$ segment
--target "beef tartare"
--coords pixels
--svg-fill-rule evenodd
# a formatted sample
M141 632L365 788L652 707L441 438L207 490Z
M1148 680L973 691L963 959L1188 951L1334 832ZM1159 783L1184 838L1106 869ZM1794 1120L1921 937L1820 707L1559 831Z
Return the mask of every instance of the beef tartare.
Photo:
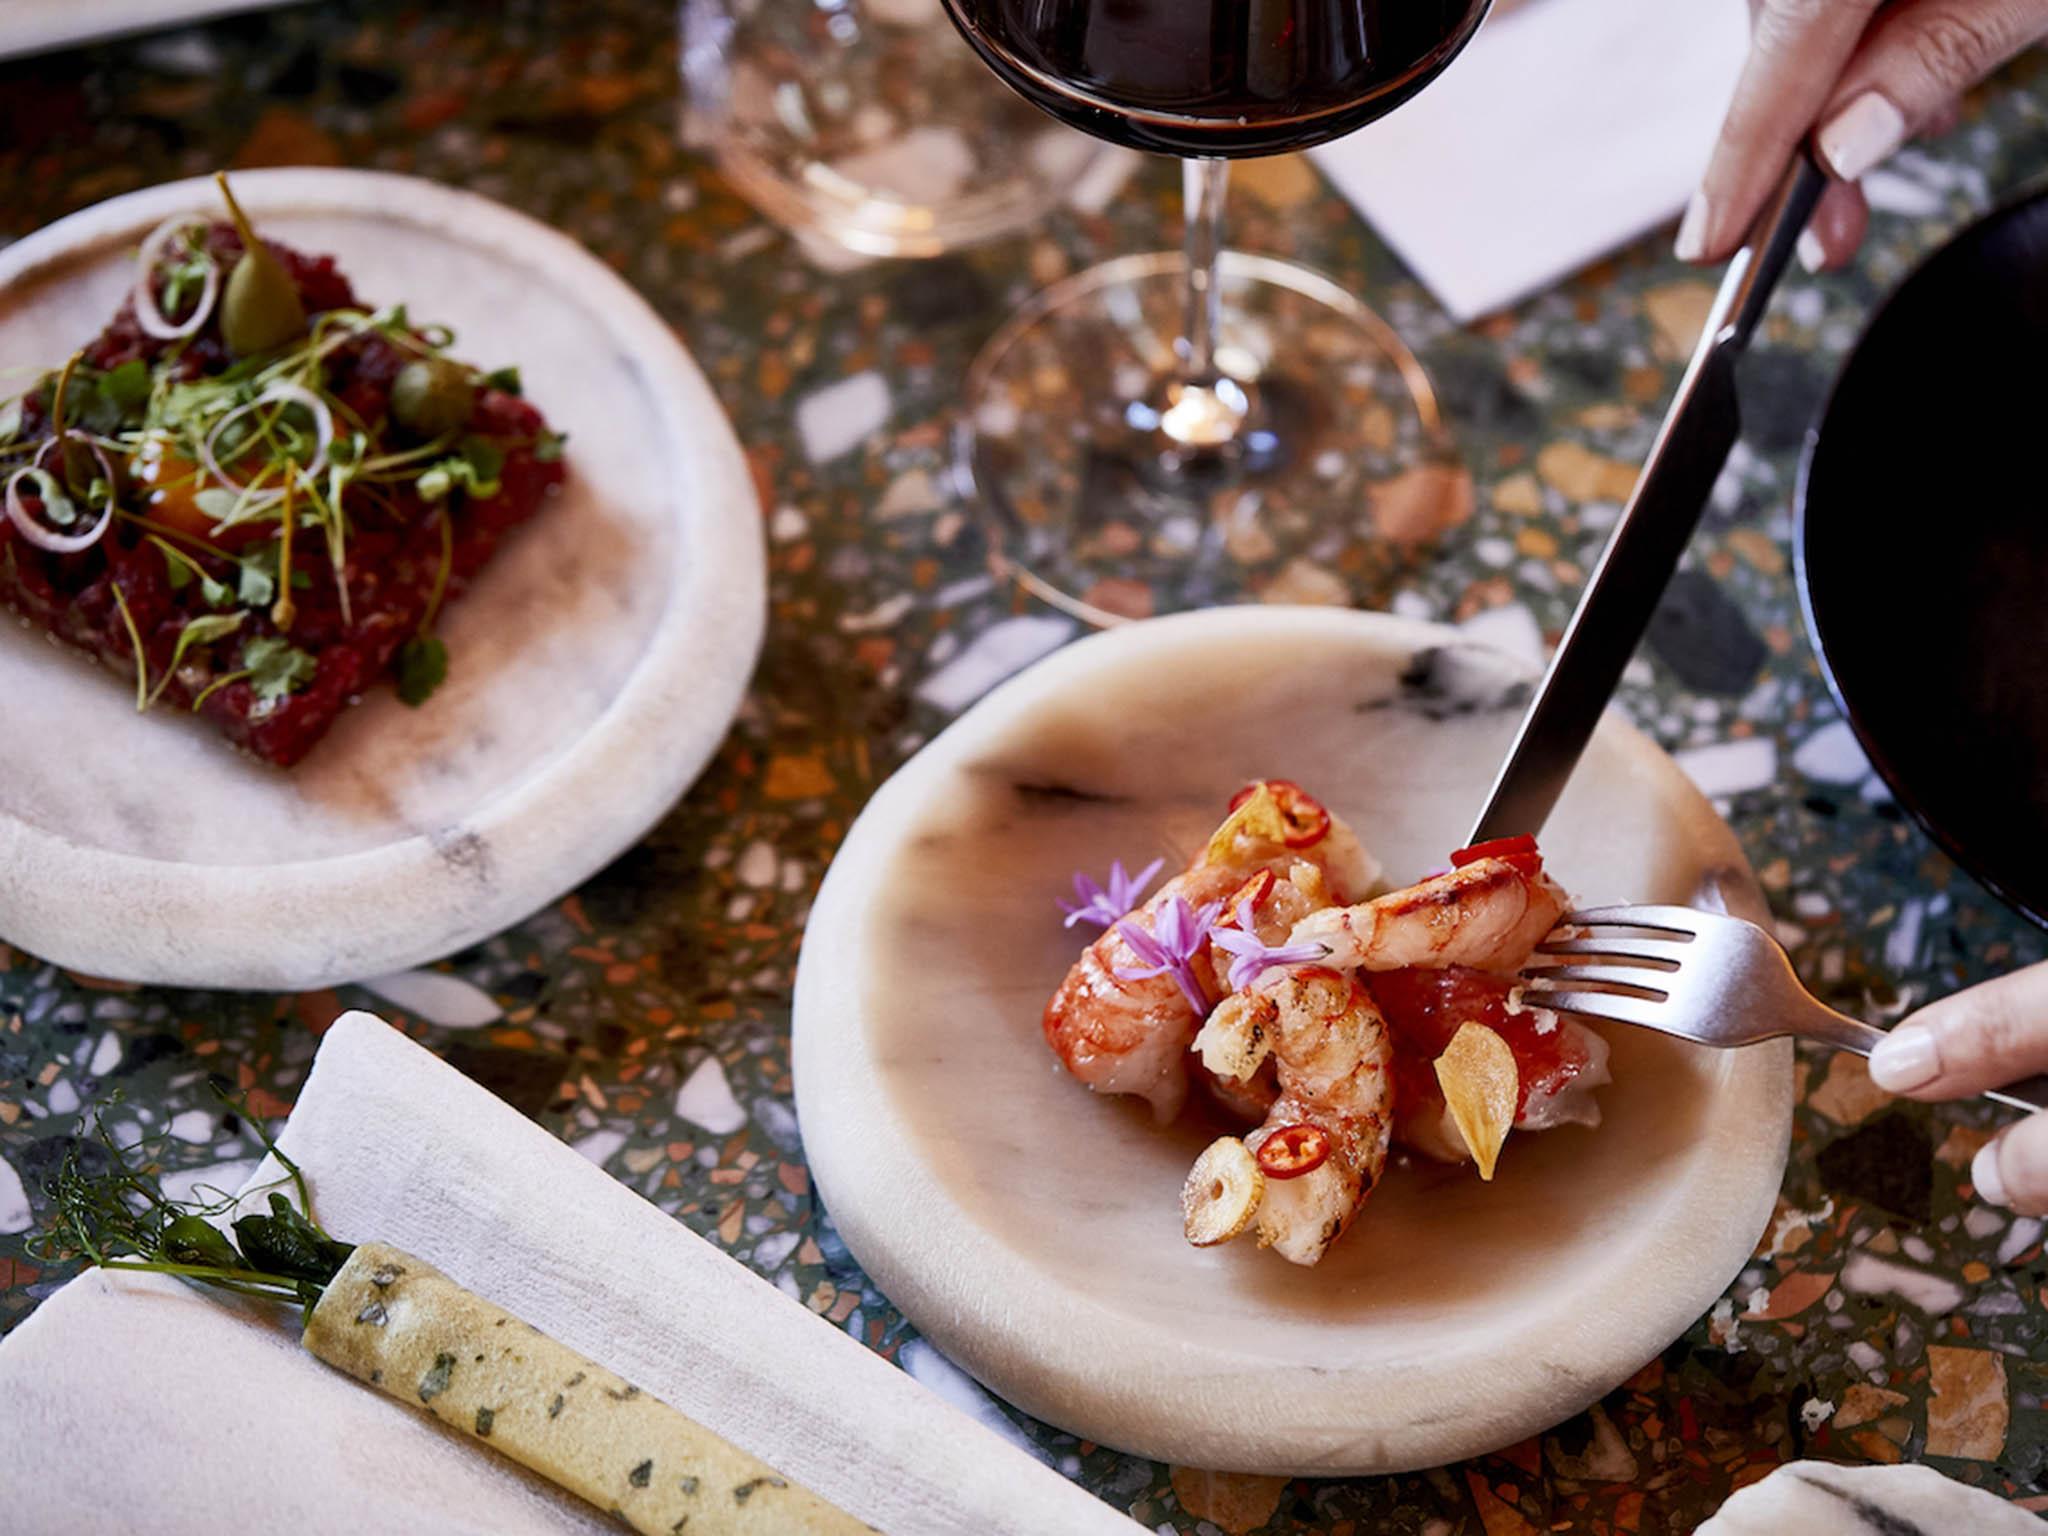
M138 708L175 707L205 715L234 744L281 768L299 761L357 696L390 675L407 703L423 702L449 666L434 622L484 566L508 531L533 516L564 478L560 438L521 394L515 370L485 373L446 356L453 335L395 308L365 309L333 261L258 239L229 198L232 220L177 219L144 242L134 289L102 334L0 413L0 474L6 486L0 525L0 602L133 683Z

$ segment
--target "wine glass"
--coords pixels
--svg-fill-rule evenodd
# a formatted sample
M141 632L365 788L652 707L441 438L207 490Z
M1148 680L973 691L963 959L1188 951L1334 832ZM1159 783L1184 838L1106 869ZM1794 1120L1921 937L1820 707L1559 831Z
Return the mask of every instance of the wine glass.
M684 140L715 157L726 180L768 216L797 234L820 259L833 261L833 246L864 256L928 257L1012 232L1038 220L1082 184L1114 181L1129 154L1050 121L1007 93L988 91L986 74L944 19L938 0L679 0Z
M995 561L1041 599L1096 623L1230 599L1247 585L1271 597L1346 601L1388 558L1388 535L1455 519L1463 487L1426 373L1383 319L1327 278L1289 262L1222 251L1222 219L1229 160L1309 148L1381 117L1421 90L1453 60L1480 24L1489 0L944 0L949 15L983 60L1013 89L1049 114L1106 140L1183 158L1185 249L1113 260L1043 290L1008 321L971 366L960 443L989 527Z

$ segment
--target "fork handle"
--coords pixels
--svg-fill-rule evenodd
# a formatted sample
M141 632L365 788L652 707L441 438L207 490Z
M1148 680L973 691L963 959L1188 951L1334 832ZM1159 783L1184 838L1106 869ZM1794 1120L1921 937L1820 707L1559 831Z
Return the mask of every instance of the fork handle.
M1887 1032L1817 1004L1809 1021L1803 1021L1798 1032L1800 1036L1868 1057L1876 1044L1886 1038ZM1980 1096L2010 1107L2031 1111L2048 1108L2048 1075L2039 1075L1995 1089L1984 1090Z

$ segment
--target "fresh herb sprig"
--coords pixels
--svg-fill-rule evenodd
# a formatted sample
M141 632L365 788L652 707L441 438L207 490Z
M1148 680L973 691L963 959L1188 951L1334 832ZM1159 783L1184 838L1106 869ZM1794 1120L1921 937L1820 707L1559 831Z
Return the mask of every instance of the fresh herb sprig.
M179 1203L168 1198L156 1173L149 1141L118 1144L100 1117L93 1141L72 1149L48 1184L54 1207L48 1227L29 1242L30 1253L47 1263L82 1259L100 1267L170 1274L230 1292L301 1304L309 1313L354 1248L332 1237L311 1215L311 1198L302 1172L241 1103L222 1093L222 1103L247 1121L267 1152L285 1170L277 1185L290 1184L296 1203L279 1188L268 1189L268 1211L238 1216L224 1232L213 1220L236 1208L238 1197L219 1191L211 1202Z

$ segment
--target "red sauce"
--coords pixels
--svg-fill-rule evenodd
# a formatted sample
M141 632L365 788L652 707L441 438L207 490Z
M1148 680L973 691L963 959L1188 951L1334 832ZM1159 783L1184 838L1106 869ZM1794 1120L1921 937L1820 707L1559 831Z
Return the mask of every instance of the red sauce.
M1414 1105L1442 1100L1433 1065L1462 1024L1476 1021L1499 1034L1515 1056L1520 1082L1516 1115L1523 1113L1532 1091L1554 1092L1580 1073L1586 1063L1566 1032L1537 1010L1509 1011L1508 998L1514 982L1476 969L1404 969L1370 974L1368 986L1393 1032L1397 1102ZM1538 1030L1539 1021L1552 1024L1548 1032Z

